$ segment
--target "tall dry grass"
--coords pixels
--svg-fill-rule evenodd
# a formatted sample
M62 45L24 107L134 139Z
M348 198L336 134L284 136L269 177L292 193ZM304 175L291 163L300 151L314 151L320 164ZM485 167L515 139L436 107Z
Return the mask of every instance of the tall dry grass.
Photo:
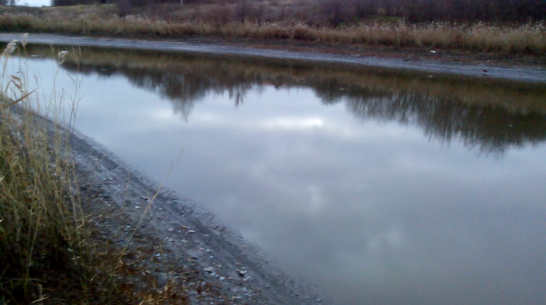
M528 54L542 56L546 54L546 24L540 23L517 25L495 26L482 23L475 24L429 23L425 24L385 23L357 24L345 27L334 27L327 25L311 25L293 20L282 20L275 22L246 21L242 23L229 18L221 18L218 7L209 8L208 13L196 9L193 16L186 16L179 18L164 18L157 16L132 15L120 17L114 14L111 7L92 6L88 9L69 10L49 9L41 14L5 12L0 16L0 28L11 31L25 31L85 35L101 35L127 37L142 37L175 38L197 35L240 39L302 41L334 45L345 44L425 48L468 51L473 52L494 52L506 54Z
M16 40L9 43L0 57L0 178L0 304L165 304L167 299L178 288L166 286L161 292L155 289L155 280L152 276L138 277L147 265L134 259L128 264L127 257L135 256L132 248L111 244L104 236L115 232L105 232L93 227L90 216L82 208L82 200L90 200L79 188L78 178L82 173L77 171L72 155L70 143L79 95L80 80L75 76L71 76L71 90L56 94L54 79L53 91L47 95L31 87L36 85L31 84L27 64L26 33L20 43ZM57 63L55 79L66 60L79 64L78 49L56 53ZM149 288L136 291L128 277L135 278ZM187 304L185 300L177 299L175 304Z
M19 60L10 65L10 57L14 51L25 52L26 35L20 45L16 40L9 43L1 57L2 67L0 78L0 166L0 288L4 302L16 304L36 302L41 302L46 299L53 283L69 282L85 288L86 284L83 260L85 256L84 242L86 238L83 216L78 198L73 191L77 186L73 164L70 160L70 145L61 145L68 140L63 133L48 126L49 122L37 116L32 109L32 100L36 95L36 91L30 90L25 63ZM56 105L50 104L48 108L53 111ZM15 67L12 74L9 67Z
M62 95L57 95L54 84L50 95L46 96L41 90L32 89L26 59L27 33L20 43L16 40L9 43L1 55L0 96L0 304L83 304L96 303L105 304L125 298L113 279L119 260L114 248L90 238L91 231L82 209L76 169L73 161L70 142L71 132L75 119L80 85L77 78L72 78L72 92L63 91ZM60 51L57 57L57 68L55 76L61 71L60 66L70 57L72 62L79 61L74 52Z

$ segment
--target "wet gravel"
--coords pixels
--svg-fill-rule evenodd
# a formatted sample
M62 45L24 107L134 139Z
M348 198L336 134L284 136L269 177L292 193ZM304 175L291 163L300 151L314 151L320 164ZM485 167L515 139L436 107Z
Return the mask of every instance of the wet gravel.
M84 210L93 215L92 219L106 239L115 241L122 247L130 240L132 249L137 249L140 254L148 253L148 259L139 261L141 269L146 270L143 275L155 277L159 289L168 284L182 286L189 297L190 304L329 304L329 299L321 291L298 276L280 268L265 258L263 254L237 233L216 222L213 215L188 199L183 198L166 189L159 190L160 184L135 171L101 146L78 132L74 132L71 137L71 144Z

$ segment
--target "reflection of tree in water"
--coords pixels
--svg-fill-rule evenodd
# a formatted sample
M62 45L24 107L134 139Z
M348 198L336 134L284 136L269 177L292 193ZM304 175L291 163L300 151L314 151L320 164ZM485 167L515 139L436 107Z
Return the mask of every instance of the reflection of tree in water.
M135 86L149 90L158 92L163 97L173 101L173 106L175 113L180 113L187 119L195 103L203 99L210 88L214 87L212 81L201 77L192 77L192 75L176 74L162 73L158 71L147 71L143 69L133 69L130 71L121 71L129 80Z
M168 72L157 69L131 68L123 66L117 68L116 73L124 75L137 87L158 92L161 96L169 99L173 104L174 111L181 114L187 119L195 103L200 101L210 92L218 94L227 91L234 102L235 106L242 104L245 94L252 88L263 89L263 84L299 86L305 82L305 86L314 90L323 103L328 104L344 102L349 110L358 118L368 120L395 121L402 124L416 125L422 128L428 137L440 139L448 142L457 137L461 138L468 148L478 147L483 152L503 153L511 146L522 146L528 143L533 144L546 140L546 116L535 112L515 112L500 106L496 107L464 103L461 99L415 90L406 89L395 91L383 87L347 85L335 78L311 77L304 81L287 78L280 79L267 73L247 73L234 71L202 69L180 72ZM112 75L112 68L100 68L94 67L93 70L104 76ZM90 67L83 66L83 73L89 73ZM73 70L73 66L68 65L64 67Z
M95 72L102 76L110 77L116 74L122 75L128 79L130 83L137 87L156 92L163 98L167 98L172 102L174 112L182 114L183 118L187 120L195 103L201 101L208 93L219 94L227 91L231 99L234 99L235 106L239 106L243 103L244 95L256 84L256 80L247 80L234 78L233 76L221 72L212 76L206 74L190 73L169 73L158 70L153 70L142 68L135 68L121 67L117 68L109 67L94 67L87 65L80 65L79 72L86 74ZM67 64L64 68L73 72L77 71L78 67L72 64Z
M434 138L449 142L455 138L461 138L465 145L470 148L477 147L483 152L492 153L503 153L511 146L522 146L526 144L536 144L546 139L546 115L533 112L524 113L520 112L513 112L501 107L470 105L459 100L455 100L447 96L438 96L407 91L397 93L385 91L356 88L341 90L338 84L334 86L326 84L316 91L317 95L326 103L333 103L345 101L347 108L359 118L365 120L395 121L401 124L414 125L421 127L429 138Z
M221 77L222 73L213 77L201 74L192 74L188 73L184 74L171 73L167 73L159 71L152 71L144 69L131 69L130 71L120 70L129 80L133 84L140 88L156 91L163 97L170 99L173 103L173 108L176 113L180 113L187 119L195 103L200 101L209 93L219 94L227 91L230 97L234 99L236 107L243 102L243 97L249 89L253 88L255 81L236 81L230 78Z

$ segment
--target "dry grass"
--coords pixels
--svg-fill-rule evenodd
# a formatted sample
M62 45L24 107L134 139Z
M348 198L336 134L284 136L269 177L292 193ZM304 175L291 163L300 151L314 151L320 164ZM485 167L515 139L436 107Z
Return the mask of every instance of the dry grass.
M77 197L73 196L71 190L76 187L71 164L65 156L69 154L68 147L60 145L63 140L59 133L53 134L29 111L31 94L29 90L24 68L19 64L18 73L9 75L6 70L10 55L9 44L2 59L3 69L0 82L2 90L1 94L0 159L0 267L2 271L0 286L6 300L21 303L28 303L45 297L50 288L48 282L60 282L74 281L81 284L81 278L73 274L81 274L81 262L85 237L84 231L79 229L84 223ZM72 272L60 272L57 277L47 278L48 273L57 268ZM12 109L17 101L20 104L18 110ZM17 42L9 43L16 48Z
M54 91L45 101L45 107L38 109L37 91L31 90L24 56L12 57L12 51L26 53L24 36L22 44L15 41L9 43L1 58L0 93L0 304L162 304L166 303L185 304L184 291L168 285L158 291L154 276L142 276L147 261L151 258L151 253L147 256L138 249L125 249L110 242L113 232L103 232L92 223L101 220L83 213L81 200L89 200L79 191L78 180L79 174L71 157L70 130L75 118L75 105L78 101L78 79L73 79L73 95L57 96ZM72 105L62 128L58 123L61 103ZM65 59L78 62L75 52L59 52L58 62L60 66ZM138 285L149 288L135 290ZM169 301L175 295L177 300Z
M240 39L302 41L334 45L364 44L362 45L405 47L428 49L460 50L474 52L493 52L505 54L526 54L544 57L546 53L546 27L544 23L504 26L494 26L481 23L472 25L443 23L434 23L410 25L403 22L387 23L360 23L349 26L334 28L323 23L303 22L295 13L283 17L278 10L262 13L261 18L248 18L242 23L235 18L236 10L232 5L219 6L215 5L191 6L184 10L170 6L167 13L165 9L157 8L138 12L141 14L118 17L115 13L115 7L111 6L80 6L72 8L48 8L35 13L27 12L7 11L0 15L0 25L4 30L87 35L101 35L125 37L142 37L177 38L198 35Z

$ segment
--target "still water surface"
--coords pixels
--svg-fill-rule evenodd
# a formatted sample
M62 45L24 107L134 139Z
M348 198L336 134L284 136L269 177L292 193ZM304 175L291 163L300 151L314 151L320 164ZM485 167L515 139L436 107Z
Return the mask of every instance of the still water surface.
M340 304L546 304L546 88L538 86L522 86L462 79L438 80L436 76L386 73L382 71L348 70L291 63L267 63L244 60L203 58L192 56L100 50L83 50L81 66L65 62L56 84L70 89L66 72L81 79L83 98L79 104L76 128L101 143L130 164L161 182L178 152L186 149L166 185L212 211L222 221L262 248L275 261L321 287ZM53 59L30 59L29 70L40 74L44 87L48 87L55 68ZM45 54L45 50L35 49L35 54Z

